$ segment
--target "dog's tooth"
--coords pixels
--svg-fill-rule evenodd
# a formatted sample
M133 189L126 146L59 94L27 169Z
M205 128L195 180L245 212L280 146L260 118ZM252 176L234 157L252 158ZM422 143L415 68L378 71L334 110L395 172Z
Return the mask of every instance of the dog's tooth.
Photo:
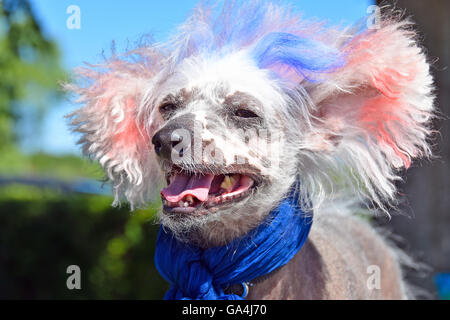
M180 207L183 207L184 204L183 201L180 200L178 203L179 208Z
M190 204L193 204L194 203L194 199L193 199L192 195L188 195L185 197L186 201Z
M227 189L229 188L230 184L230 178L227 174L224 178L224 179L221 184L220 187L226 190Z
M189 203L188 202L184 202L184 207L188 207L189 205Z
M225 191L230 191L231 189L234 185L237 179L236 175L231 175L233 176L226 175L223 181L220 186L221 188L227 190Z

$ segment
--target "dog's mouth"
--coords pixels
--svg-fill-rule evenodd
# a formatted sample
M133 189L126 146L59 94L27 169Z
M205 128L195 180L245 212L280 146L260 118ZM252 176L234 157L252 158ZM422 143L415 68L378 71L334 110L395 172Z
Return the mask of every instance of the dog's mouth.
M192 213L200 211L203 209L214 211L214 208L225 206L244 199L250 195L252 191L257 185L254 179L248 175L241 173L232 173L213 175L215 174L195 173L190 173L173 170L166 176L169 185L161 190L161 194L164 211L170 213Z

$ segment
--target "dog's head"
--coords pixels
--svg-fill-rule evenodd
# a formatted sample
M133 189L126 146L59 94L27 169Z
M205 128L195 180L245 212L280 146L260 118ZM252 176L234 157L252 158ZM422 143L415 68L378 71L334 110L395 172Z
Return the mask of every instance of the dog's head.
M251 1L239 7L226 3L217 17L213 8L199 7L181 28L179 34L164 44L143 46L120 57L114 56L101 67L80 70L89 80L88 85L68 85L87 105L73 113L73 126L83 134L81 141L85 153L100 161L113 184L117 202L123 195L133 206L147 203L152 195L160 191L163 207L160 220L179 235L197 231L224 242L258 224L292 187L298 188L304 203L318 206L324 198L331 195L337 182L364 196L385 208L385 200L393 200L398 169L409 166L412 158L430 154L426 139L430 131L428 124L433 108L432 81L424 54L416 44L409 24L390 15L379 22L379 28L353 32L324 29L307 21L303 22L286 9L257 1Z

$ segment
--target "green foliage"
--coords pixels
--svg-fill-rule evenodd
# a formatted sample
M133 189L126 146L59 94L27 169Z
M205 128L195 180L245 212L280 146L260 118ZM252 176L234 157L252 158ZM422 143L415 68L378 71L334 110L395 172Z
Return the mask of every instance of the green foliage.
M75 156L54 156L43 154L25 155L19 151L15 127L24 107L31 107L28 111L38 120L52 100L61 96L58 83L65 80L66 76L60 65L60 57L56 44L44 37L27 0L0 0L0 294L0 299L100 299L117 298L158 299L162 298L167 286L156 270L153 263L154 247L158 229L153 220L158 205L130 213L128 207L117 209L111 207L112 198L107 196L71 193L20 184L1 184L9 178L41 178L55 180L69 185L79 178L97 180L102 179L103 173L99 165ZM81 268L82 290L70 290L66 287L67 269L71 265L77 265Z
M16 104L28 101L37 110L43 111L50 101L61 94L58 90L58 82L64 80L66 76L60 65L60 55L55 43L45 38L27 1L23 0L2 0L0 4L0 125L0 145L12 144L15 139L14 126L20 115Z
M56 190L17 184L0 185L0 299L114 299L118 298L131 299L161 299L168 287L156 270L153 263L154 247L158 228L154 221L154 216L160 204L151 205L148 209L131 212L127 206L120 208L111 207L112 197L97 195L70 193L64 193ZM81 177L96 179L103 176L100 166L75 156L53 156L44 154L24 155L11 150L0 158L0 176L33 176L50 177L68 182ZM80 266L82 275L82 290L68 290L66 286L66 268L73 264Z
M101 180L104 174L99 164L92 162L88 159L84 159L74 155L67 155L57 156L40 153L29 155L25 155L20 152L14 147L9 147L5 148L0 148L0 175L7 176L45 176L51 178L58 178L66 181L76 179L80 177L89 178L97 180Z
M6 187L0 187L0 298L61 299L108 299L112 298L141 299L160 299L168 288L153 265L154 245L158 229L153 220L156 206L130 213L128 208L117 209L110 207L111 197L74 194L65 195L54 191L19 185L10 185ZM66 268L74 264L81 268L81 290L68 290L66 286Z

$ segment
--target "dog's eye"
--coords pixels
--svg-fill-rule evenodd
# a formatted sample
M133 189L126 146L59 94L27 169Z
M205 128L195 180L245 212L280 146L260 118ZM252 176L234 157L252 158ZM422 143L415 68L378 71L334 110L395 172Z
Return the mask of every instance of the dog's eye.
M242 118L258 118L258 115L251 111L247 109L239 109L234 112L235 117L236 116Z
M177 108L177 106L175 104L171 103L165 103L159 107L159 111L163 114L168 114L176 110Z

